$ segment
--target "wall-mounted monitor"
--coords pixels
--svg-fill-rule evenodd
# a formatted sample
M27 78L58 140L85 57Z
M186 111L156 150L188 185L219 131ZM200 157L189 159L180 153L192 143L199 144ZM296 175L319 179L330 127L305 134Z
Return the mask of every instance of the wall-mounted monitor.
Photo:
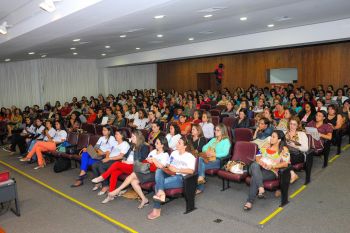
M298 77L298 72L297 68L281 68L277 69L268 69L267 72L267 83L275 84L290 83L297 83Z

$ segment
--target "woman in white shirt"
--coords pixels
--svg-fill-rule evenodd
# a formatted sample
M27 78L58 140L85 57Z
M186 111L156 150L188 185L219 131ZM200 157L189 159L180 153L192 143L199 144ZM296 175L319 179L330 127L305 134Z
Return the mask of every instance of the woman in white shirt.
M156 149L152 150L148 155L146 159L143 163L150 163L150 173L146 174L140 173L135 171L129 175L121 185L116 189L108 194L112 200L113 198L119 194L121 190L125 189L127 187L131 184L136 193L138 194L141 199L141 204L137 207L140 209L149 204L149 201L144 194L140 185L147 182L155 182L155 172L157 168L164 168L169 158L169 154L166 152L168 149L168 142L164 136L161 136L156 139L155 144Z
M130 127L135 128L140 130L141 129L145 129L145 127L148 121L148 117L147 119L145 110L141 109L138 112L138 117L134 119L134 122L130 123Z
M111 142L111 147L110 152L108 151L107 150L106 157L100 161L97 162L92 165L92 170L96 178L102 174L116 161L122 160L124 156L128 151L130 147L129 143L127 141L128 139L125 131L119 130L118 129L115 133L115 138L116 140ZM108 189L109 185L109 181L108 179L99 184L96 184L92 190L95 191L101 187L102 187L101 191L98 194L99 196L105 194Z
M65 130L62 130L63 127L59 121L56 121L55 124L57 131L52 127L52 125L51 121L46 121L46 127L44 141L37 141L32 149L25 158L23 158L19 161L30 161L34 154L36 154L38 161L38 166L33 169L38 169L43 168L46 164L45 165L45 160L43 158L42 152L48 151L52 151L56 150L56 145L66 141L67 137L67 134Z
M76 180L76 182L70 187L78 187L82 185L83 185L83 180L87 177L87 173L88 167L92 165L105 157L107 153L110 153L112 146L113 142L114 144L115 139L113 135L113 129L108 125L104 125L102 129L102 135L97 142L94 148L98 155L101 159L95 159L91 157L87 151L87 147L82 149L81 158L80 172L79 176Z
M137 109L135 105L134 104L131 108L131 112L129 112L129 114L127 118L130 120L134 120L138 118L138 113Z
M143 161L147 156L149 152L149 148L145 143L144 137L141 131L137 130L134 130L131 135L131 146L129 150L122 161L117 161L110 166L107 171L102 174L98 177L93 179L92 182L96 184L102 182L107 179L111 180L110 181L109 188L109 192L115 191L117 184L118 178L121 174L125 174L130 175L133 171L133 167L134 161ZM115 198L112 196L107 196L107 198L102 201L103 204L107 203Z
M203 122L199 123L202 128L203 132L205 138L210 139L214 137L214 125L212 124L211 115L210 113L205 111L205 112L202 113L202 121Z
M154 202L154 207L152 211L148 215L148 219L152 220L160 217L161 211L160 207L162 202L165 202L166 195L165 192L166 189L177 188L183 187L183 176L194 173L196 160L194 156L189 152L191 147L185 137L181 137L177 144L177 150L172 152L165 168L158 168L156 172L155 179L156 184L155 189L155 193L157 193L153 196Z
M181 137L181 132L179 127L176 123L172 123L169 127L168 130L168 134L167 132L166 138L168 142L169 148L173 150L176 150L176 148L178 141Z

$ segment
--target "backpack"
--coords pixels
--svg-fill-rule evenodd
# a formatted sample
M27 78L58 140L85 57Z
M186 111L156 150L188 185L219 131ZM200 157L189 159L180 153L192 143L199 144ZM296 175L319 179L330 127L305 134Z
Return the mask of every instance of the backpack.
M67 158L59 157L55 162L53 169L55 173L57 173L65 171L71 168L71 160Z

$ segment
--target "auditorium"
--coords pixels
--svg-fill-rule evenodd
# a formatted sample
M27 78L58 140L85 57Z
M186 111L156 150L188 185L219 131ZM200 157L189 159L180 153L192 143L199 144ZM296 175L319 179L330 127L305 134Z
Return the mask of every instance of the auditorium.
M350 0L132 0L0 0L0 233L110 233L114 232L137 233L232 233L350 233L350 203L350 89Z

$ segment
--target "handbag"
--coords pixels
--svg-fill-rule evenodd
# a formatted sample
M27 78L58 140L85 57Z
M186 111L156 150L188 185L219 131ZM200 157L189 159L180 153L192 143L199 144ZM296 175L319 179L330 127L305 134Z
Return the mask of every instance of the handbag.
M150 173L150 164L148 163L143 163L137 160L135 161L134 162L133 168L135 173L148 174Z
M228 161L226 165L224 166L225 170L234 174L243 174L244 172L244 168L246 165L244 162L240 161Z

